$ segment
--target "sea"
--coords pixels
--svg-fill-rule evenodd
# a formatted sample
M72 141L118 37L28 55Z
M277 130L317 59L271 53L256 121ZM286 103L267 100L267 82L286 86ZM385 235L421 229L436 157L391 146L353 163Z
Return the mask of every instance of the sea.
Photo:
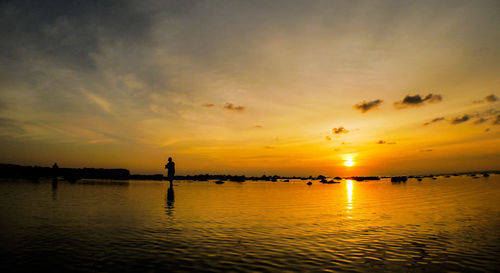
M218 185L213 181L175 181L169 194L169 183L164 181L92 180L80 180L73 184L66 181L39 180L37 181L0 179L0 272L291 272L498 272L500 268L500 174L488 177L467 175L416 179L410 179L406 182L394 183L387 179L368 181L343 180L334 184L323 184L316 180L307 185L308 180L226 182Z

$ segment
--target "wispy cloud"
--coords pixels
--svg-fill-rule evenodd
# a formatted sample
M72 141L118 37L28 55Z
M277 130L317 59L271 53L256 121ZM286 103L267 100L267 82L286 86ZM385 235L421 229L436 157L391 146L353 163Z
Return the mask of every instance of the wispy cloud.
M211 108L215 107L215 104L210 103L206 103L202 105L204 107Z
M430 125L430 124L445 120L445 118L443 117L438 117L436 118L435 118L428 122L426 122L422 125L425 126Z
M478 125L476 124L480 124L484 123L490 119L482 118L481 118L477 120L473 123L475 124Z
M237 106L231 103L227 103L224 105L224 109L234 111L238 111L240 112L245 110L247 108L244 106Z
M413 96L409 95L405 96L402 101L397 101L393 104L396 109L404 109L402 108L421 106L425 104L426 103L437 103L441 101L442 101L442 96L438 94L433 94L431 93L429 94L423 98L418 94Z
M500 125L500 115L497 115L495 120L493 122L494 125Z
M331 129L333 130L331 131L335 134L345 134L349 132L350 131L346 129L342 126L340 127Z
M326 136L325 138L328 142L329 140L330 142L331 138L330 136Z
M384 140L380 140L375 143L377 144L387 144L392 145L397 143L395 142L389 142Z
M497 101L499 100L498 97L493 94L491 94L487 96L482 99L473 101L473 103L477 104L480 103L488 102L492 103Z
M424 149L420 150L420 152L431 152L434 150L432 149Z
M89 91L85 90L81 90L81 91L87 98L87 99L96 104L100 108L104 111L110 114L112 114L111 107L110 103L108 102L104 99L96 95Z
M378 100L368 101L369 102L363 101L353 106L355 109L359 110L363 113L376 108L383 102L383 100L377 99Z
M16 121L11 119L5 118L0 118L0 127L1 131L0 135L5 134L11 134L18 135L23 134L25 133L25 129Z
M497 98L494 94L490 94L492 95L489 95L484 98L486 100L484 101L490 102L494 102L498 101L498 96Z
M471 117L470 115L466 114L465 113L462 117L458 117L454 118L451 122L453 124L458 124L468 121Z

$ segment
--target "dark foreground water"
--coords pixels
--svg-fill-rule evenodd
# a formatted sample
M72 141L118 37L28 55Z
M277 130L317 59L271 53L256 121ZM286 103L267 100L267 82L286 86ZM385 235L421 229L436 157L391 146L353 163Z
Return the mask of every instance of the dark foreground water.
M0 272L32 271L39 272L43 270L71 272L78 271L98 272L237 271L268 272L297 271L376 272L492 272L500 269L500 176L493 175L489 178L453 177L394 184L387 180L368 182L344 181L339 184L322 184L315 182L310 187L303 181L281 182L227 182L221 185L210 182L175 181L175 203L167 203L167 183L150 181L133 181L129 182L86 180L73 184L61 181L54 188L49 180L37 182L0 180Z

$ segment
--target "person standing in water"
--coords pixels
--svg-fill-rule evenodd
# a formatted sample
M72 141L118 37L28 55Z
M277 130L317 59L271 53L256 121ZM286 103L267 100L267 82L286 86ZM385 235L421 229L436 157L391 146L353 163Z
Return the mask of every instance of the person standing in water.
M173 181L175 173L175 163L173 162L171 157L168 158L168 162L165 166L165 167L167 170L167 179L168 179L170 183L170 185L171 189L173 185Z

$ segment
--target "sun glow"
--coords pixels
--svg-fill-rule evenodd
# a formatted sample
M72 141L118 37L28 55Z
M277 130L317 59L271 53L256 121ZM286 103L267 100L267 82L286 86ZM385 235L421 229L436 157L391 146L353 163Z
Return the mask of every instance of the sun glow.
M351 167L355 164L354 161L349 159L348 161L347 159L344 163L345 166L350 167Z

